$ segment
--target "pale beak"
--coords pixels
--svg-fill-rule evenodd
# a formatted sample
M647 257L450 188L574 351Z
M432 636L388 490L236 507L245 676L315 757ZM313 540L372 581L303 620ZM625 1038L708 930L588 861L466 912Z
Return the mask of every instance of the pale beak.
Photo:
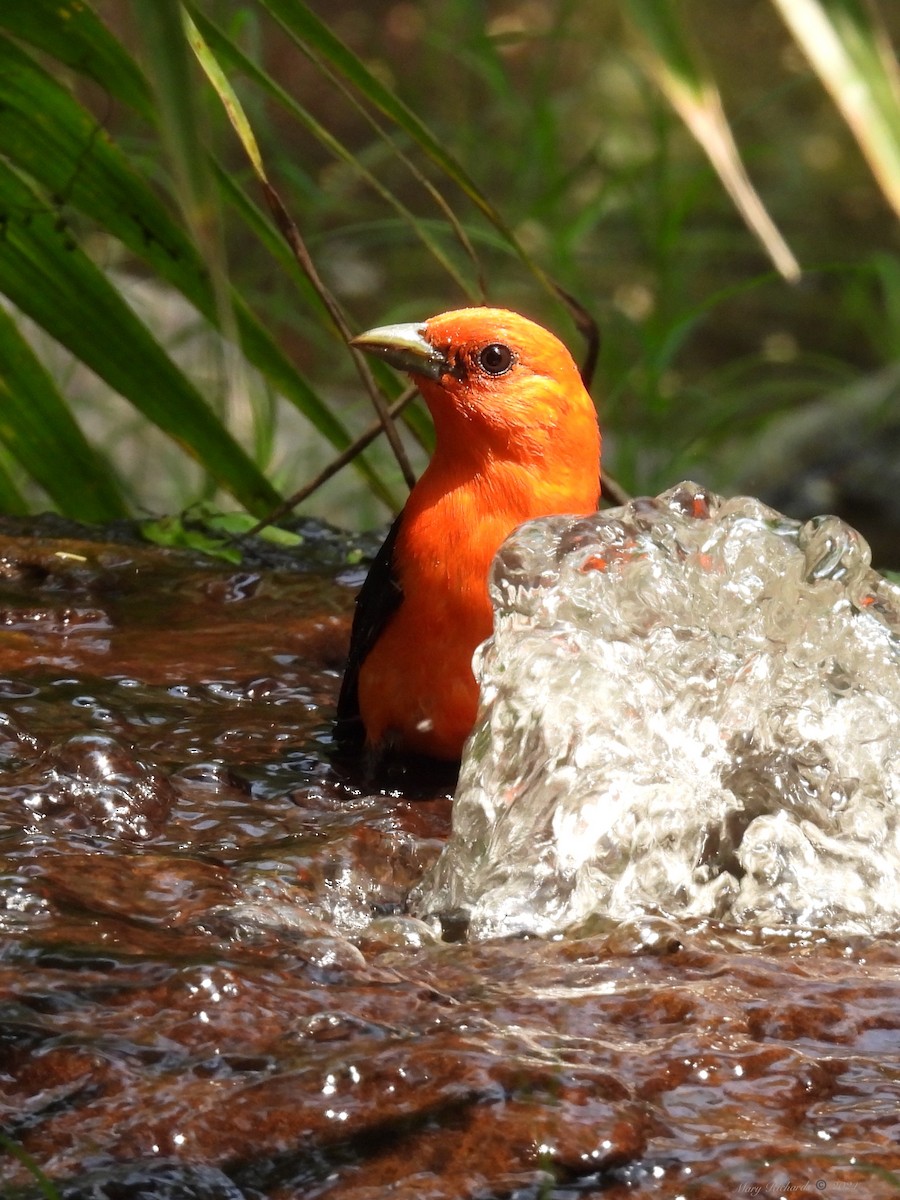
M350 344L354 347L367 352L383 359L396 369L409 374L421 376L438 381L452 369L446 357L426 340L424 335L425 325L410 323L402 323L371 329L351 339Z

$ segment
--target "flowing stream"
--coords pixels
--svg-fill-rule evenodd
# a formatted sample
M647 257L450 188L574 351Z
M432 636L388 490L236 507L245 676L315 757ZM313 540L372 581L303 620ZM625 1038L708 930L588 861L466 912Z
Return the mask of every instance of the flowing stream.
M251 556L239 567L141 545L124 534L98 542L55 522L0 523L0 960L0 1192L6 1200L57 1194L69 1200L326 1200L554 1200L568 1198L792 1196L802 1192L888 1198L900 1190L900 944L894 934L831 936L827 930L754 926L652 912L622 922L593 917L567 936L469 941L407 913L406 897L437 860L451 830L447 786L417 779L375 794L331 765L328 732L360 566L348 565L347 544L310 526L302 555Z

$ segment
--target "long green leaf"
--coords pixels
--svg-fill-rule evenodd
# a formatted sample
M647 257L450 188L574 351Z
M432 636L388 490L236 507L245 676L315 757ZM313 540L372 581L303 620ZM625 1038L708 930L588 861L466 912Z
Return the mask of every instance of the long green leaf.
M716 86L693 45L673 0L621 0L633 24L642 36L645 62L664 94L703 149L746 223L765 249L775 266L786 279L796 282L801 273L799 265L768 213L745 170Z
M130 106L146 118L152 117L151 95L146 80L132 59L84 0L24 0L17 2L0 3L0 28L5 28L17 38L36 47L62 64L99 84L103 91Z
M196 8L191 9L200 34L214 54L206 57L207 69L211 74L221 62L232 70L242 73L275 100L298 121L338 160L350 167L369 187L394 208L402 220L450 277L463 294L473 298L475 293L428 229L360 160L279 84L254 63L228 38ZM264 177L265 173L259 150L241 106L235 97L229 102L230 85L220 71L221 81L216 87L257 173ZM196 47L198 55L202 54L202 48Z
M311 306L321 308L321 301L300 268L286 242L276 230L268 216L233 179L232 175L219 169L219 184L225 197L235 208L246 225L306 296ZM377 360L373 360L372 369L381 389L393 399L400 394L401 388L395 372ZM420 413L409 412L413 405L404 410L404 419L409 418L409 426L419 441L430 448L432 428L430 421ZM380 493L381 482L373 476L372 486L389 507L397 508L396 500Z
M498 231L508 245L544 287L556 298L556 289L546 273L524 248L500 213L486 197L466 170L417 115L413 112L367 68L363 62L300 0L259 0L303 51L317 63L325 62L352 85L364 99L410 137L425 155L433 161L448 179L455 183Z
M454 181L491 222L505 226L499 215L482 193L468 173L418 116L414 113L366 67L364 63L300 0L262 0L263 5L294 39L314 55L325 59L396 126L406 132L447 176Z
M314 289L318 293L332 323L344 342L350 343L353 332L340 301L321 276L301 231L291 216L277 191L268 180L254 135L236 95L214 56L187 11L182 8L184 27L199 61L212 85L231 116L240 139L244 145L261 185L274 220ZM386 438L408 486L414 486L415 475L405 447L390 416L387 403L375 380L369 365L362 355L354 354L353 359L357 373L381 420Z
M41 1192L46 1200L61 1200L59 1191L50 1179L46 1176L32 1156L17 1142L4 1132L0 1130L0 1146L9 1154L18 1160L35 1179Z
M0 458L0 513L8 515L26 515L32 510L17 486L13 481L6 468L7 455L5 451Z
M219 213L213 188L210 167L202 135L203 115L192 71L192 59L183 26L180 0L132 0L143 43L143 58L153 83L158 124L174 179L174 192L194 241L199 246L211 276L217 307L217 326L229 325L231 315L225 280L224 251Z
M0 309L0 438L10 452L56 503L61 512L78 520L104 522L127 515L127 507L108 466L90 446L50 377L3 308Z
M900 215L900 71L895 54L875 8L862 0L772 0L848 123L882 190L896 212Z
M0 152L20 170L41 183L62 209L70 205L86 214L181 290L199 309L206 290L205 269L190 242L152 190L132 168L124 155L73 97L41 67L7 38L0 37Z
M262 514L277 503L278 495L214 415L194 387L170 359L103 274L79 248L48 202L0 160L0 210L8 215L0 247L0 288L15 304L202 463L211 476L251 510Z
M244 110L221 65L220 58L226 56L233 58L238 56L237 48L210 22L199 12L195 10L193 18L187 8L183 8L183 20L188 40L197 59L222 104L257 177L262 180L268 182L265 166L255 135ZM210 47L211 37L217 48Z
M44 186L48 193L75 207L141 257L156 274L176 288L211 322L217 321L216 305L205 264L192 244L147 183L132 168L123 152L99 131L94 121L51 76L7 39L0 37L0 151ZM288 400L339 450L351 442L349 433L237 295L233 301L243 349L250 362L266 377L273 389ZM377 494L390 505L393 496L370 465L364 462L357 465Z

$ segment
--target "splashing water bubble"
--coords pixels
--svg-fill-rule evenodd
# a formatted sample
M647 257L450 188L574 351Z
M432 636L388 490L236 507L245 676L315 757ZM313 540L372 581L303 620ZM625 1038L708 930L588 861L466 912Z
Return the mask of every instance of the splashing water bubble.
M7 771L0 786L0 800L20 799L25 824L37 830L49 821L116 837L146 839L163 827L177 798L174 788L165 774L111 738L98 733L84 733L48 748L15 770Z
M621 922L651 911L673 916L706 916L737 923L813 925L844 934L882 932L900 925L900 591L870 568L868 546L856 532L832 516L800 524L750 498L723 499L687 482L660 496L580 519L552 518L524 525L503 545L492 574L495 632L475 656L483 693L479 719L466 751L454 805L454 831L440 859L412 898L416 914L464 914L473 938L560 931L598 913Z

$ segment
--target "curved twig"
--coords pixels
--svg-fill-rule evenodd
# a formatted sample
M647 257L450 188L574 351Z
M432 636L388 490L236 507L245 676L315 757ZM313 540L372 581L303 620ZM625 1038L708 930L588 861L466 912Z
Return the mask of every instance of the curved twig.
M385 428L379 420L372 425L324 468L310 481L245 533L241 537L249 537L257 534L268 525L273 524L289 513L299 504L306 499L374 441ZM392 422L418 393L414 387L409 387L387 411L389 417Z

